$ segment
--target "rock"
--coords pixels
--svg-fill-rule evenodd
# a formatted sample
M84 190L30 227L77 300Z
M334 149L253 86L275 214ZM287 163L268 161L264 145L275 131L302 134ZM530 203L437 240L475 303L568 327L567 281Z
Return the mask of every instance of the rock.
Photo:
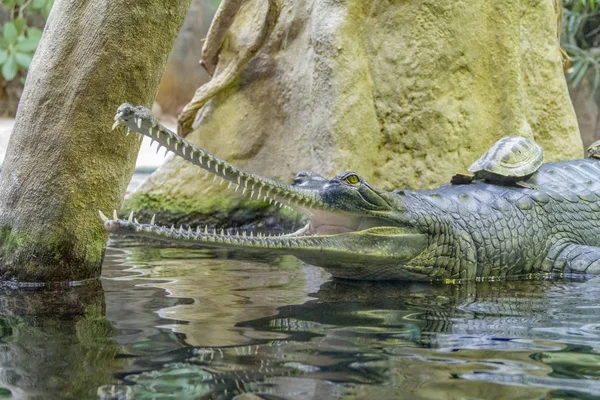
M197 87L208 81L210 77L199 64L202 46L201 40L205 37L215 11L213 2L198 0L193 0L182 29L170 54L166 70L161 81L157 101L160 105L163 113L176 116L192 97Z
M374 2L370 0L327 1L285 0L276 26L268 42L246 66L234 86L215 95L199 112L195 129L187 138L205 149L245 169L289 183L297 171L307 169L329 176L351 169L382 188L428 188L448 181L454 172L464 170L498 139L510 135L531 136L545 149L547 161L582 157L582 145L563 73L552 2L494 2L441 0L417 2ZM169 159L126 203L126 208L177 214L193 208L202 214L225 213L245 204L222 189L198 180L196 168L178 159ZM264 19L265 1L250 0L239 12L221 49L216 77L252 39L253 27Z

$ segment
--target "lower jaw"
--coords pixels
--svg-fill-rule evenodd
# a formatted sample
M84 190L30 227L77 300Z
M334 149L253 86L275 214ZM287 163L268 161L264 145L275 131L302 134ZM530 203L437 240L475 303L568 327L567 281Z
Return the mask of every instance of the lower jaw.
M429 282L435 279L425 275L416 273L411 271L402 264L393 262L377 264L372 262L362 263L356 261L344 261L313 258L297 254L296 257L309 264L323 268L335 278L342 279L356 280L407 281L418 281Z

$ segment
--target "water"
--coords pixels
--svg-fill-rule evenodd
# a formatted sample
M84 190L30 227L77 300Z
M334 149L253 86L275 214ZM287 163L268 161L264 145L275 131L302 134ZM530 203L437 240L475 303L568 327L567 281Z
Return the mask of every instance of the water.
M74 287L59 287L49 291L4 289L0 294L0 398L67 399L386 399L600 399L600 281L511 281L455 285L334 281L321 269L303 264L291 257L248 259L248 255L219 251L177 248L162 244L118 239L110 243L101 280Z

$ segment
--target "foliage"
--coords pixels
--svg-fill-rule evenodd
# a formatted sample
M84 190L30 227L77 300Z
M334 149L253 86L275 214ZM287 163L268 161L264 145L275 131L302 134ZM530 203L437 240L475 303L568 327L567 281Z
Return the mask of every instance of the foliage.
M591 67L595 73L594 90L600 82L600 7L595 0L565 0L563 12L561 43L571 58L573 63L569 71L569 79L573 86L577 86Z
M4 80L10 81L19 76L19 72L22 71L24 76L29 67L42 34L41 30L33 26L34 21L45 21L55 0L2 0L2 5L8 14L9 20L3 24L0 34L0 71Z
M220 4L221 0L208 0L209 9L213 11L214 13L217 10Z

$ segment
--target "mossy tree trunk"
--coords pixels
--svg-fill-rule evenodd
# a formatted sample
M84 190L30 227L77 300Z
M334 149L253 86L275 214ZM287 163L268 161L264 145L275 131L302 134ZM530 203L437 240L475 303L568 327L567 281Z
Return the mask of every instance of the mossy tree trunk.
M0 178L0 276L5 279L40 281L80 280L99 276L107 237L98 215L98 210L108 211L118 207L132 174L140 142L136 135L110 134L115 110L123 101L150 106L156 94L169 52L186 15L191 0L141 0L137 1L57 0L50 15L40 44L30 69Z
M239 10L222 43L212 82L228 82L198 111L189 140L237 165L278 180L290 182L297 170L309 169L330 177L350 169L383 188L428 188L448 181L454 172L463 171L499 138L511 135L531 136L545 149L547 161L583 156L575 115L569 99L557 37L557 5L550 1L509 0L500 2L475 0L376 1L370 0L282 0L278 20L269 38L247 64L238 59L256 39L267 12L267 0L249 0ZM209 215L241 207L230 192L218 187L207 193L211 181L198 182L194 167L172 158L125 203L127 209L180 216L193 210ZM240 66L235 79L223 79L231 64Z

